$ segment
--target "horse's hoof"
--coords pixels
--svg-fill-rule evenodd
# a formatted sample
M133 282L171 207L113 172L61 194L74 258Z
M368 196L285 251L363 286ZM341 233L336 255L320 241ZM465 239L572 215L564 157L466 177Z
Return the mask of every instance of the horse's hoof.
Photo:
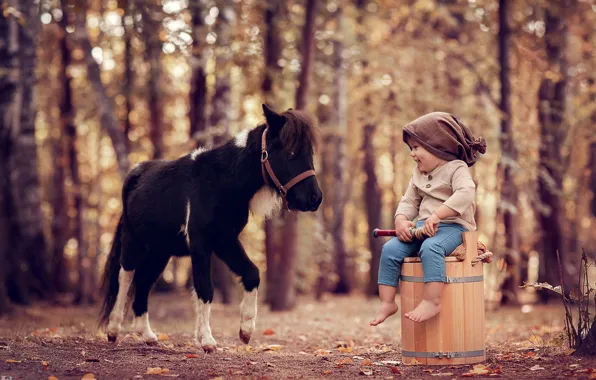
M115 343L117 339L117 336L115 335L108 335L107 338L108 336L108 341L111 343Z
M251 338L251 333L244 332L243 330L240 330L239 333L240 340L245 344L248 344Z
M212 353L216 351L216 346L212 345L203 345L202 347L204 351L204 352L208 353Z

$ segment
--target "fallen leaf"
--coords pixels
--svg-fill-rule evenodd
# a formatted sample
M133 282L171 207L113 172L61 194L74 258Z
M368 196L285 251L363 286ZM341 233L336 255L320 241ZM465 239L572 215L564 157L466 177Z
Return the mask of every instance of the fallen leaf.
M372 362L370 359L367 358L363 360L360 364L362 366L370 366Z
M271 335L275 335L275 334L274 330L268 328L263 331L263 335L269 336Z
M269 345L262 349L264 350L261 351L279 351L283 348L282 347L281 345L273 344L271 345Z
M275 365L271 363L267 362L266 365L268 367L273 367L271 368L275 367Z
M23 360L8 359L4 361L6 362L4 363L21 363L22 361Z
M490 372L487 366L486 366L482 364L476 364L468 373L472 374L473 375L480 375L487 374Z
M92 373L88 373L86 374L81 377L81 380L95 380L96 378L94 374Z
M254 361L250 361L246 363L248 364L246 365L255 365L259 363Z
M321 373L324 375L328 375L334 373L330 370L326 370Z
M570 367L569 368L573 369L578 368L581 366L578 364L572 364L568 366Z
M191 358L198 358L198 355L197 354L189 353L187 355L186 353L186 358L190 359Z
M335 363L339 366L337 367L341 367L343 365L349 364L353 364L353 360L350 358L344 358L339 360Z
M170 369L158 367L148 367L146 373L147 374L152 374L163 375L168 373Z
M373 374L373 370L370 368L363 367L361 368L360 369L360 375L371 376Z
M387 360L385 361L381 361L381 362L383 365L396 366L401 364L400 361Z
M165 341L169 340L169 338L168 334L164 333L160 333L157 335L158 341Z
M429 369L424 369L423 372L426 372L431 373L435 370Z
M325 356L330 354L330 351L328 350L319 349L314 352L315 356Z
M48 370L48 365L50 364L46 361L42 361L41 364L42 364L42 368L44 371Z
M338 347L338 351L342 352L343 353L351 353L352 351L352 347Z
M50 376L46 379L49 380L60 380L55 376Z
M530 370L534 371L539 370L543 370L546 368L539 366L541 365L536 365L530 368Z
M392 372L392 373L396 374L400 374L401 373L398 367L394 366L388 366L388 368L390 368Z
M434 373L430 375L433 376L437 376L441 377L442 376L453 376L453 373L449 372L443 373L438 372L440 373Z

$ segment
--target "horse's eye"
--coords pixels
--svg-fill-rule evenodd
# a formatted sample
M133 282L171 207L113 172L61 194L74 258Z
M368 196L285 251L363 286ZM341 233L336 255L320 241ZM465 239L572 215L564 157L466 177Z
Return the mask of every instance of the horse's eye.
M290 156L292 159L295 155L295 153L294 152L290 152Z

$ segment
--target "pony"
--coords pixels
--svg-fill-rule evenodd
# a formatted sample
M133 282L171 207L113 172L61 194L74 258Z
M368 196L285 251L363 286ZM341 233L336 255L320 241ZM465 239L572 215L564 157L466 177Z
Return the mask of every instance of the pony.
M307 113L291 109L279 114L263 103L265 123L243 132L219 147L209 150L199 148L175 160L154 160L143 162L132 168L125 179L122 188L122 212L117 225L112 246L105 265L102 287L105 295L99 318L100 326L106 327L108 341L115 342L120 331L130 294L134 315L133 330L141 335L146 344L156 344L158 338L151 329L148 314L148 299L151 289L172 256L191 256L196 318L195 341L207 352L214 352L218 344L212 336L209 319L214 290L211 275L212 254L217 255L241 280L244 290L241 306L240 339L247 345L254 330L260 277L259 270L247 255L239 239L239 235L248 222L249 211L269 217L283 206L290 211L315 212L324 198L315 176L313 155L316 145L316 135L313 121Z

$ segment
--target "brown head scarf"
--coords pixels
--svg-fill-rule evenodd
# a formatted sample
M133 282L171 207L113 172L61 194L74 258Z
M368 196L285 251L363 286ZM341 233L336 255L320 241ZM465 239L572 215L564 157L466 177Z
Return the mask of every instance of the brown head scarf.
M473 166L479 156L478 153L484 154L486 151L486 143L483 137L475 138L470 130L454 116L448 113L442 112L433 112L422 116L406 125L403 132L403 140L407 143L410 138L414 139L423 147L428 151L440 158L448 161L455 160L462 160L469 166Z

